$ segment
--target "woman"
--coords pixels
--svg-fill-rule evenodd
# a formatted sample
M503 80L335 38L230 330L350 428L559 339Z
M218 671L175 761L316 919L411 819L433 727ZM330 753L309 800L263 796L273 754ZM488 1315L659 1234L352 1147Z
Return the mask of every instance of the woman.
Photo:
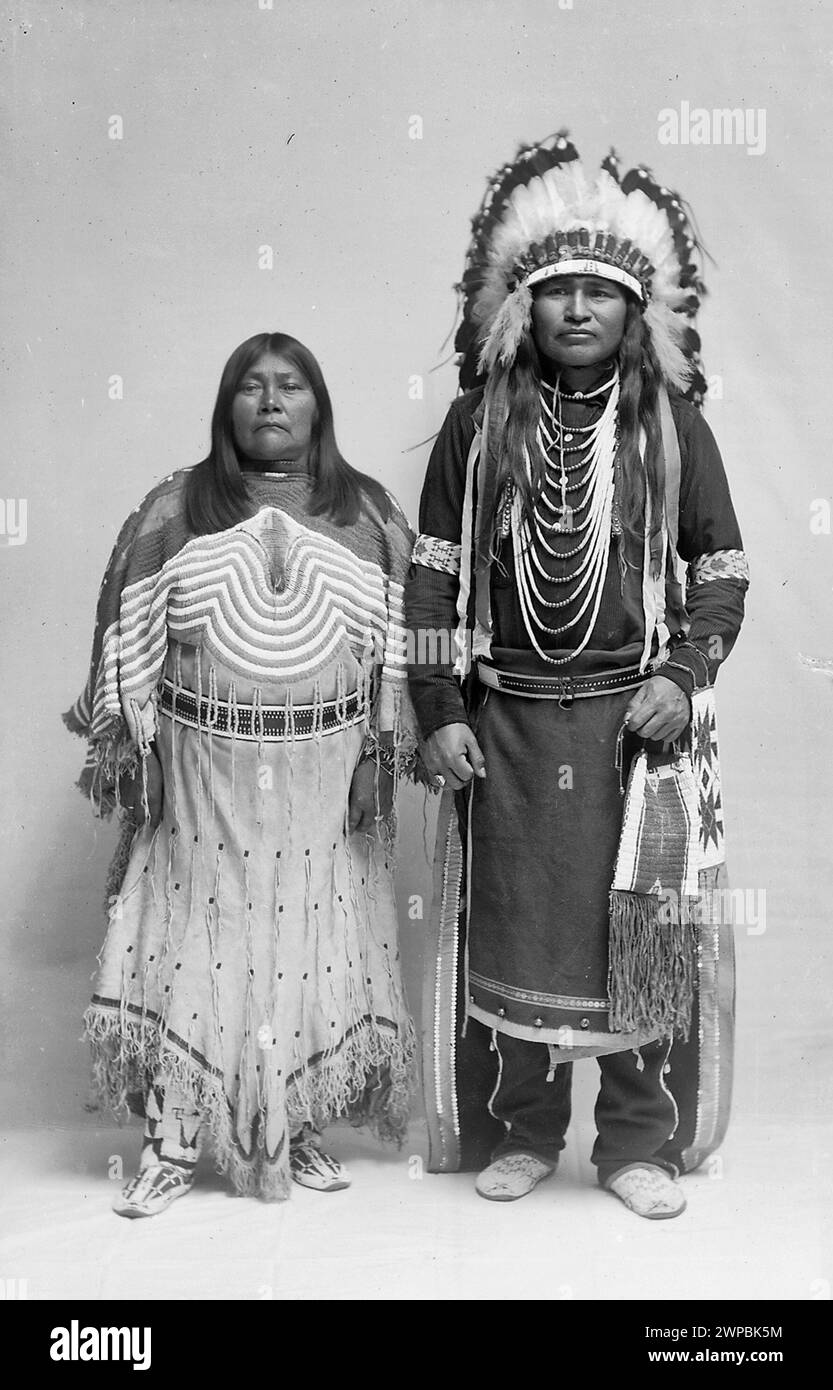
M426 957L436 968L426 1029L426 1096L433 1168L482 1167L475 1188L488 1200L520 1199L555 1170L569 1124L571 1063L597 1056L601 1073L593 1163L600 1183L642 1218L675 1218L686 1204L675 1178L701 1161L725 1125L731 994L717 979L724 940L696 915L710 911L723 844L713 713L706 695L742 624L748 569L719 451L697 408L703 388L692 321L700 287L693 238L680 199L641 167L620 178L613 156L593 180L564 134L523 150L494 176L476 218L462 285L461 386L429 460L408 592L409 627L449 633L448 659L413 664L410 687L424 737L426 764L449 789L440 821L441 895ZM677 553L689 564L685 605L676 576ZM668 750L675 739L689 743L694 763Z
M336 446L330 400L318 363L307 348L286 334L255 335L235 349L223 372L213 417L211 453L196 467L170 475L133 512L118 539L101 588L89 682L65 722L91 742L82 785L100 815L121 804L127 824L111 877L110 922L87 1024L100 1092L117 1108L138 1094L146 1121L140 1168L114 1206L125 1217L154 1215L190 1189L202 1137L209 1133L220 1169L229 1172L237 1192L286 1197L290 1179L324 1191L348 1186L346 1170L318 1146L317 1133L338 1116L370 1121L381 1138L403 1139L415 1041L401 986L390 856L396 781L414 766L416 746L407 689L401 591L413 541L403 513L379 483L348 466Z

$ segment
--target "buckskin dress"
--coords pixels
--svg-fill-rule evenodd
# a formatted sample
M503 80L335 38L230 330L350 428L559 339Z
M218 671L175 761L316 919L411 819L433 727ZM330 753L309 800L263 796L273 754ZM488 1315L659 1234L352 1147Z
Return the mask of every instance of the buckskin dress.
M289 1191L288 1134L301 1122L321 1128L340 1115L370 1122L380 1137L402 1140L408 1112L415 1038L401 984L390 835L349 834L346 825L349 790L358 761L383 743L395 749L396 776L413 763L416 741L406 682L402 597L413 537L395 501L387 522L369 504L355 525L341 527L309 512L310 485L305 475L248 474L255 515L220 533L194 536L185 527L183 470L157 486L124 524L101 587L90 675L85 692L64 720L90 741L81 784L100 815L114 807L117 778L154 742L164 775L162 823L129 833L110 883L109 925L86 1023L100 1091L117 1108L155 1084L172 1084L195 1106L212 1138L215 1156L238 1190L279 1199Z

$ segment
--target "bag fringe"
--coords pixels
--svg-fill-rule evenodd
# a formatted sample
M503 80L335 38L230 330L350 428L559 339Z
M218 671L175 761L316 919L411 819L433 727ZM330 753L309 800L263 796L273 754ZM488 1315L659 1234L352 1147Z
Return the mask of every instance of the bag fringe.
M665 901L654 895L612 890L610 896L609 961L608 967L609 1025L612 1031L628 1033L651 1030L656 1036L689 1038L696 974L697 948L697 928L694 916L684 901L682 911L671 921L660 915Z

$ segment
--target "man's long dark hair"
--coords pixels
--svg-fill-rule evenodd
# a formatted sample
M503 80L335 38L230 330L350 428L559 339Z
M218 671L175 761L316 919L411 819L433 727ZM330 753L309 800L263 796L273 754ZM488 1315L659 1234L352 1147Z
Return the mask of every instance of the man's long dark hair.
M194 466L186 482L186 519L193 534L211 534L225 529L252 515L254 508L232 432L232 403L242 380L255 362L267 352L286 358L309 384L316 402L309 459L311 485L310 514L326 516L338 526L354 524L368 499L387 521L392 511L385 489L379 482L355 469L343 458L336 442L331 401L320 366L309 349L293 337L278 332L257 334L238 346L227 361L222 374L211 423L211 447L207 456Z
M626 317L617 357L620 371L618 473L622 484L619 498L620 514L624 530L635 542L643 540L646 487L650 503L652 537L661 527L662 493L660 474L661 438L658 397L662 376L637 298L627 293ZM507 377L508 413L501 473L513 476L528 517L543 485L544 469L536 441L539 410L540 358L530 329L523 337ZM639 450L640 428L645 430L646 442L644 467ZM524 465L524 443L531 464L532 478L530 485Z

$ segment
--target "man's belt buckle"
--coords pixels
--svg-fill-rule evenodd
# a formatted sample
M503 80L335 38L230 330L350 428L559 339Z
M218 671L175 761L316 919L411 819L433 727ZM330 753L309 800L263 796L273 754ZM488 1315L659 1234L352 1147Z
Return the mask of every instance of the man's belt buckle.
M558 707L565 710L570 708L574 702L575 696L573 683L570 677L565 677L558 680Z

